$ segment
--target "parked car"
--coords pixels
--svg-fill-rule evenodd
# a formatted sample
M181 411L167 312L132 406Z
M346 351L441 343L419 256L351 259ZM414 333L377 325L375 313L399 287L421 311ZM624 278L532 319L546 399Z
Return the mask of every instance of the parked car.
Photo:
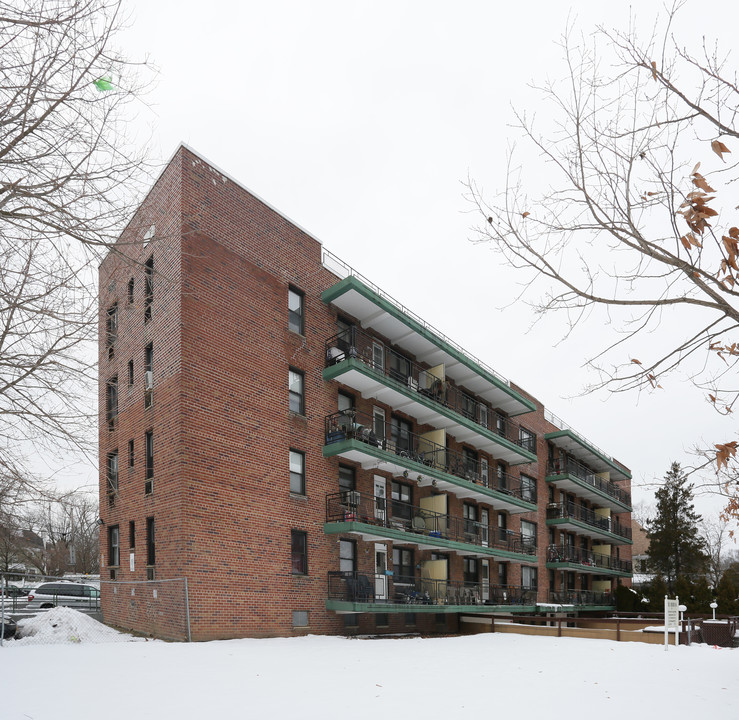
M82 610L97 610L100 606L100 592L97 587L88 584L60 581L41 584L29 593L26 609L46 609L58 606L66 606Z
M2 627L3 625L3 639L8 639L14 637L17 629L16 623L9 615L5 614L3 618Z

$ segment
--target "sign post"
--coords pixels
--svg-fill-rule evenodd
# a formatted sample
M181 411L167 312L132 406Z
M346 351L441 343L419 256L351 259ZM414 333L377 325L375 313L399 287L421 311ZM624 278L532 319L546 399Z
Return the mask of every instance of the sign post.
M675 644L677 647L679 640L679 598L670 599L665 595L664 615L665 613L664 626L665 650L668 651L669 641L669 630L675 628Z

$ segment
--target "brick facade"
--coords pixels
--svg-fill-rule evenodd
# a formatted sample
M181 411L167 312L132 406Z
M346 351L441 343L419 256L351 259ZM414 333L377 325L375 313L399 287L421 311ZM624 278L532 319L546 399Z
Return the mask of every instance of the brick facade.
M458 613L411 605L381 610L380 628L372 611L350 616L356 623L327 608L327 576L340 568L340 539L356 540L356 573L375 577L375 541L385 544L392 567L393 539L365 539L356 532L325 532L327 496L338 492L338 464L355 468L356 491L371 498L375 474L385 478L388 498L392 482L404 478L346 457L324 457L326 416L336 412L339 391L353 396L357 414L383 408L387 417L406 418L417 434L433 429L377 398L367 397L342 379L323 380L327 339L337 333L337 317L347 317L320 296L340 280L322 264L320 243L187 148L181 146L100 269L100 504L104 527L101 536L103 577L121 581L188 577L192 639L354 632L457 632ZM507 530L519 532L521 519L537 523L538 601L543 602L565 582L564 572L555 571L551 589L546 547L564 537L558 528L551 538L547 524L548 484L545 479L550 448L544 435L559 429L546 419L541 404L530 397L537 408L514 419L535 434L538 462L505 466L513 479L522 473L536 479L537 510L506 515ZM103 609L106 623L145 631L152 608L104 584ZM489 510L490 532L495 532L499 511L494 504L448 492L448 516L462 517L464 503ZM303 292L305 326L303 335L288 329L287 300L290 287ZM305 373L305 414L289 411L288 375L291 368ZM306 532L308 572L304 575L291 572L291 530ZM289 450L305 453L305 496L289 492ZM464 553L441 549L449 558L449 581L462 579ZM147 518L155 520L155 562L147 567ZM508 585L520 585L522 564L505 559ZM108 539L118 526L120 563L112 567ZM118 378L118 408L114 418L107 408L112 378ZM431 485L411 486L413 505L437 491ZM413 544L412 537L401 546L414 549L414 562L421 565L432 551ZM109 457L118 452L118 487L109 487ZM146 391L146 346L152 346L152 390ZM146 432L153 436L153 473L146 468ZM476 449L447 435L448 452ZM308 612L308 627L293 627L293 611ZM147 261L153 258L153 293L147 302ZM108 338L109 312L117 308L117 336ZM577 589L589 590L593 575L578 573ZM488 557L491 582L497 580L500 558ZM479 451L494 473L496 456ZM629 544L619 546L622 560L630 558ZM631 523L629 512L618 515L625 528ZM423 365L426 359L404 353L412 361ZM130 547L130 523L134 523L134 549ZM133 383L129 383L129 361L133 361ZM129 463L129 442L133 441L133 464ZM393 344L377 335L389 349Z

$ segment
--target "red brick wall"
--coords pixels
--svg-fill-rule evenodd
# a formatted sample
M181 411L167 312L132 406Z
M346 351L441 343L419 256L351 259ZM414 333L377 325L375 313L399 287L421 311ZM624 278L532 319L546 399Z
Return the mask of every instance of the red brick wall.
M101 334L104 329L106 307L119 302L119 337L114 360L108 361L101 335L100 443L103 573L107 573L107 527L120 524L122 567L115 572L118 580L145 580L145 520L155 516L157 533L156 578L188 577L193 639L302 634L305 630L292 628L292 610L309 611L309 632L328 633L345 632L343 618L325 610L328 571L339 570L339 536L324 535L325 494L338 491L338 459L323 459L324 417L335 411L339 384L322 380L326 339L336 332L336 313L322 302L319 294L338 280L321 266L320 244L185 148L180 149L121 238L119 254L111 254L101 265ZM539 510L522 516L537 522L540 549L549 544L545 518L547 488L544 479L547 451L543 433L552 430L539 403L537 411L517 419L537 434L539 464L509 468L514 476L522 471L538 480ZM103 588L105 621L125 627L143 627L144 606ZM306 453L307 497L290 496L287 454L291 448ZM292 415L288 409L288 368L305 371L306 417ZM305 292L305 337L287 328L287 297L289 284ZM290 529L307 532L309 574L304 577L291 574ZM106 379L119 373L119 416L116 430L109 432L104 421ZM153 252L156 272L152 322L143 323L143 263ZM105 491L105 458L117 446L120 457L120 490L112 507ZM151 427L155 437L154 494L144 495L143 435ZM143 350L149 341L154 345L154 400L152 408L143 408ZM433 614L416 614L417 624L407 629L424 632L457 630L455 617L440 627ZM358 542L358 569L370 576L374 571L373 543ZM128 571L128 522L137 523L136 571ZM371 494L373 471L357 471L358 490ZM547 574L543 552L539 561L540 600L546 598ZM406 629L404 614L389 614L389 632ZM462 579L462 558L451 553L451 579ZM137 301L130 307L125 300L128 278L135 277ZM126 364L133 357L137 379L130 391L126 385ZM135 438L136 466L127 468L127 442ZM143 249L140 241L149 225L156 224L156 237ZM357 632L375 631L374 618L361 616ZM510 563L508 583L520 584L520 564ZM449 513L462 516L461 500L450 496ZM508 527L518 531L521 516L512 515ZM374 405L354 393L360 410ZM491 582L497 579L497 563L490 559ZM388 561L392 563L392 543L388 540ZM496 525L496 510L491 508L491 525ZM416 563L426 556L416 550Z

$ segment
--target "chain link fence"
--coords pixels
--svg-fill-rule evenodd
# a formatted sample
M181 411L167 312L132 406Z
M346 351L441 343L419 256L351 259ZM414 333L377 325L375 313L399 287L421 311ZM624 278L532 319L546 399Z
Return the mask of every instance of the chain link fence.
M96 576L72 576L56 577L32 575L0 574L0 644L62 644L72 642L106 642L153 638L180 641L190 641L189 603L187 582L185 578L130 582L102 581Z

